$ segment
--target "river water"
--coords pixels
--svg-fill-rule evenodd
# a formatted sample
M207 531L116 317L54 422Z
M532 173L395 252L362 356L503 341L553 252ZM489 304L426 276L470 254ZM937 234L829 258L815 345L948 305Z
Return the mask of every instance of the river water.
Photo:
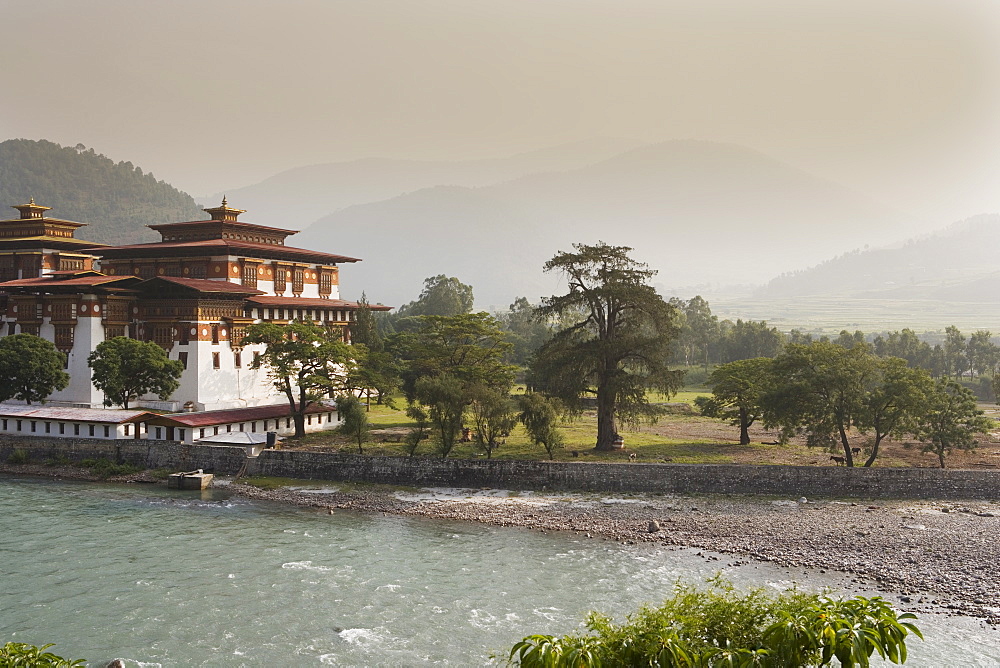
M350 513L327 515L315 511L229 498L223 492L179 493L138 485L123 486L0 478L1 583L0 588L0 638L35 644L54 642L60 655L86 658L93 667L120 656L131 666L484 665L527 633L561 633L574 629L590 608L621 616L641 603L662 601L677 578L697 582L721 569L735 583L787 586L793 581L806 588L835 587L846 593L856 592L844 577L759 564L728 568L731 558L709 561L690 550L624 546L584 538L470 524ZM1000 633L973 619L923 615L919 623L929 641L912 640L910 666L1000 666Z

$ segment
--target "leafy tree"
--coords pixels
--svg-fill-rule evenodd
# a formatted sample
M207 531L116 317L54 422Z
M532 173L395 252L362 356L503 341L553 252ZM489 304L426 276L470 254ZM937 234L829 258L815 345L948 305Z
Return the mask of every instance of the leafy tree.
M338 396L336 400L337 410L342 423L339 428L340 432L355 439L359 449L359 454L363 454L363 443L370 434L370 427L365 410L361 406L361 402L355 394L347 393Z
M548 325L537 318L533 308L526 298L519 297L510 306L508 312L498 315L497 319L508 334L508 338L512 345L509 356L509 361L518 365L524 365L528 363L531 357L551 336L551 331Z
M86 661L81 659L72 660L63 658L45 650L55 645L49 644L41 646L36 646L24 643L9 642L0 647L0 666L35 668L73 668L85 666Z
M491 315L481 312L448 316L422 316L415 318L416 328L395 335L390 342L401 363L402 388L408 399L413 399L417 381L421 378L447 375L456 379L466 386L478 384L488 385L506 390L513 382L514 368L506 363L505 359L511 346L498 322Z
M846 348L852 348L858 345L866 345L865 336L860 330L857 330L852 334L846 330L842 330L839 334L838 338L834 341L835 344Z
M365 393L367 400L366 410L370 411L373 392L377 404L393 406L392 394L396 391L400 383L399 368L391 354L383 350L375 351L367 348L362 344L354 344L352 348L355 356L355 365L352 371L349 385L357 388Z
M735 361L716 367L710 375L708 381L714 397L698 402L704 415L728 420L732 424L740 427L740 445L750 444L749 427L763 416L761 397L773 382L771 376L772 360L764 357L759 358Z
M426 316L452 316L470 313L474 305L473 288L454 277L448 277L443 274L425 279L423 289L417 300L404 305L397 309L397 317Z
M848 466L853 466L853 457L848 432L855 420L863 413L866 388L870 387L877 373L874 358L862 345L849 349L827 342L817 342L808 345L790 344L773 362L774 377L781 380L762 396L765 424L781 427L784 437L805 429L809 445L821 445L835 447L839 443Z
M166 401L179 386L179 379L185 368L180 361L170 360L164 350L155 342L144 342L125 337L115 337L99 343L88 357L88 365L92 371L92 381L95 387L105 393L104 406L120 405L127 410L130 401L151 393Z
M1000 349L991 341L991 332L987 330L979 330L970 335L966 355L969 361L971 371L982 376L993 373L1000 362Z
M813 342L812 334L803 332L797 329L791 329L788 335L787 343L794 344L809 344Z
M574 633L561 637L531 635L514 645L509 654L510 661L526 668L572 668L606 666L657 666L665 668L795 668L807 666L831 666L835 658L841 666L868 666L874 653L896 664L907 661L906 639L911 633L922 639L913 614L896 612L884 599L859 597L842 600L792 591L774 596L759 588L741 595L726 583L714 579L708 591L678 584L673 597L657 607L643 607L621 624L593 611L587 618L587 634Z
M914 432L926 404L927 398L933 389L933 382L927 370L909 367L904 359L892 357L879 359L875 363L875 370L863 398L863 405L854 422L863 431L873 431L872 447L864 466L871 467L877 458L882 440L888 436L901 438Z
M781 352L784 344L784 335L775 327L768 327L766 321L744 321L738 318L735 324L725 320L720 325L721 347L721 353L718 361L725 362L763 357L773 358Z
M0 385L0 402L12 398L24 401L28 404L35 402L43 402L55 391L65 389L69 383L69 376L63 369L65 365L65 355L57 351L53 343L37 336L21 333L0 338L0 377L3 381Z
M557 426L561 411L561 407L558 400L546 397L539 393L530 392L517 398L520 410L518 418L525 427L532 441L537 445L542 445L551 459L554 459L554 450L562 445L563 437Z
M351 342L355 344L362 344L371 350L379 350L383 348L382 338L379 333L374 313L371 308L364 291L359 299L354 321L350 323Z
M476 385L468 389L469 402L469 413L475 428L475 438L477 445L486 452L488 460L501 441L507 437L517 424L517 415L507 392L483 385Z
M305 412L310 404L326 396L349 390L348 379L352 377L355 364L351 347L344 342L340 331L307 321L294 321L284 325L261 323L250 325L240 345L263 344L265 348L261 355L255 358L251 369L265 368L275 388L286 396L295 426L295 437L305 436Z
M668 370L670 345L676 335L675 310L662 299L648 283L656 272L629 257L630 248L602 243L595 245L574 244L575 252L559 252L544 265L545 272L557 270L566 276L569 288L568 294L546 298L536 312L542 317L557 316L569 312L583 312L584 318L577 323L557 332L538 352L532 367L532 384L561 399L572 410L580 410L582 394L596 394L598 419L597 450L611 450L617 435L617 423L634 424L643 420L655 420L664 410L647 401L646 390L651 388L670 394L680 387L683 372Z
M966 338L961 333L958 328L953 325L946 328L946 337L944 347L946 374L960 378L969 367L969 362L966 353Z
M917 428L917 437L925 443L924 451L934 453L938 456L941 468L945 468L945 457L956 449L969 450L976 447L975 434L985 433L996 426L996 421L985 417L982 411L978 410L974 394L954 381L942 378L938 380L933 391L927 399L927 405Z
M923 368L934 373L932 361L933 351L930 345L925 341L921 341L910 328L889 333L887 337L877 336L872 343L875 354L884 357L898 357L906 360L910 366Z
M429 421L438 433L440 454L446 458L454 447L463 426L463 417L467 401L465 387L461 380L446 374L443 375L420 377L415 384L415 399L427 406Z
M717 316L713 315L708 302L700 296L696 296L686 302L672 297L669 303L679 312L678 324L679 330L676 345L685 365L703 364L707 370L711 355L717 346L720 336L720 329Z
M412 402L406 409L406 415L413 420L415 425L406 435L404 441L407 453L412 458L415 454L420 442L428 437L429 414L423 406Z

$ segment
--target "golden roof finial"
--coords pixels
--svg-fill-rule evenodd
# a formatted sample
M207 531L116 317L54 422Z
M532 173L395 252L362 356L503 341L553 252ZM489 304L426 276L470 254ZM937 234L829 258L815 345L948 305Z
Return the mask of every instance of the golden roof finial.
M222 199L222 203L221 205L222 207L226 207L228 205L227 202L227 197L224 195Z
M30 199L29 204L34 205L35 203L35 199L34 201L33 195Z

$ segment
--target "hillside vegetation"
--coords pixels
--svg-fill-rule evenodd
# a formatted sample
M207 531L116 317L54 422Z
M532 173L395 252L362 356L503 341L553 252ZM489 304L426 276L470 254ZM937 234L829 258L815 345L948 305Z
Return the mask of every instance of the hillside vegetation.
M46 140L11 139L0 143L0 205L9 206L26 203L32 196L38 204L52 207L51 216L89 224L76 233L79 238L102 243L117 244L139 243L158 240L158 236L145 226L152 224L204 219L205 215L191 197L129 162L116 162L81 145L67 148ZM5 219L17 217L15 210L0 216Z

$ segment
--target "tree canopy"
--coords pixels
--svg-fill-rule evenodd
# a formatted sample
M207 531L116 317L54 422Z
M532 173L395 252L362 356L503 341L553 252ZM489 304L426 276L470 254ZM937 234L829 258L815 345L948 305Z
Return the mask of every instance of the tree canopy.
M3 380L0 384L0 401L14 398L30 404L34 402L43 402L55 391L65 389L69 383L69 375L63 370L65 363L65 355L56 350L52 342L34 335L21 333L0 338L0 376Z
M415 318L413 327L392 337L389 346L398 356L401 364L402 388L408 399L413 399L417 380L422 377L451 376L468 387L478 384L508 389L513 381L514 368L505 361L511 345L496 319L484 312L446 316L428 315Z
M574 252L559 252L544 265L544 271L558 271L567 278L569 292L546 298L537 310L539 317L558 317L568 313L581 314L579 321L558 331L537 353L531 371L531 382L535 387L561 399L568 408L579 410L583 395L596 395L598 415L597 449L613 449L619 421L628 424L655 419L663 410L647 401L646 389L655 389L669 394L679 389L683 373L668 369L670 346L677 333L675 309L665 302L649 283L656 272L629 257L631 248L600 243L596 245L574 244Z
M305 435L305 413L310 403L346 391L354 368L356 351L352 351L351 346L344 342L341 331L308 321L294 321L284 325L269 323L258 323L249 326L240 345L264 344L265 350L252 362L251 369L265 368L275 388L286 396L295 424L295 437Z
M578 668L604 666L654 666L662 668L797 668L809 666L868 666L874 653L894 663L905 663L907 656L906 640L910 633L922 638L912 613L900 613L880 597L839 599L794 590L776 595L759 588L742 594L727 583L716 579L708 590L677 584L673 596L657 607L644 606L621 623L594 611L587 617L587 633L571 633L565 636L532 635L515 644L508 655L511 662L526 668Z
M397 317L426 316L451 316L470 313L474 305L473 287L462 283L458 278L441 275L436 276L425 279L423 289L416 301L400 306L397 310Z
M92 381L95 387L104 393L106 406L119 405L127 409L130 402L147 394L154 394L164 401L177 390L184 367L180 361L170 360L164 350L155 342L145 342L125 337L115 337L99 343L88 357L88 365L92 371Z
M952 380L941 378L937 382L932 393L927 398L927 406L919 421L916 431L918 438L925 443L924 450L938 455L941 468L945 468L945 456L956 449L972 449L976 445L975 434L984 433L996 427L997 421L984 417L983 412L977 409L975 396L967 389Z
M749 427L764 415L761 398L774 384L771 376L772 360L763 356L752 359L740 360L717 366L709 376L708 383L714 395L710 398L698 397L697 403L701 409L703 415L727 420L740 428L740 445L750 444Z

